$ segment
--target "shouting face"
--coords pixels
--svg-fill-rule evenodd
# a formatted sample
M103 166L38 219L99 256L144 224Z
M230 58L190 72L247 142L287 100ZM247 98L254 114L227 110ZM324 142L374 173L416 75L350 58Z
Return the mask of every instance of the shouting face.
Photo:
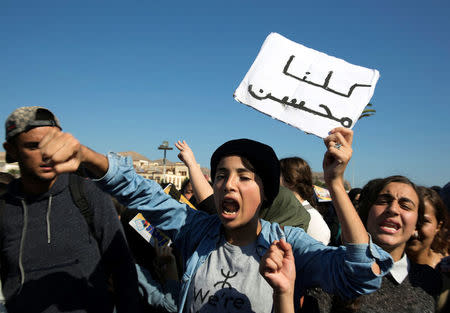
M404 183L392 182L385 186L379 193L375 202L369 212L367 223L367 230L372 235L374 242L380 246L391 254L396 262L404 251L406 243L414 233L418 217L419 198L413 187Z
M226 156L220 161L217 167L214 182L214 196L217 212L224 226L228 242L240 245L255 240L261 228L258 215L261 204L264 197L262 180L253 171L246 167L239 156Z

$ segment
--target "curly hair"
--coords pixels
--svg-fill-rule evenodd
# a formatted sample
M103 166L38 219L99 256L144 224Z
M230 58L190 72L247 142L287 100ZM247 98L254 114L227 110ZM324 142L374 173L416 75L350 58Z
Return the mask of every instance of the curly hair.
M439 195L435 190L421 186L418 187L420 197L422 198L424 202L429 202L433 208L434 212L438 225L441 225L439 230L436 235L431 245L431 249L436 252L446 255L448 254L449 242L449 220L446 207L443 201Z
M297 193L305 200L307 200L314 208L316 205L316 200L313 185L312 171L309 165L306 161L299 157L292 157L288 158L284 158L280 160L280 166L281 174L286 185L289 189Z

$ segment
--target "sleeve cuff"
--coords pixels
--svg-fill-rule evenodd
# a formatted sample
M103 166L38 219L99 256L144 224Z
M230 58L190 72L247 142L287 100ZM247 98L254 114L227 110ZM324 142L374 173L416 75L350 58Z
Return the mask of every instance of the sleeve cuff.
M353 263L369 263L371 264L375 261L379 266L381 270L380 276L387 274L393 266L393 261L389 253L388 253L382 249L372 241L370 234L368 234L369 238L369 244L346 244L347 254L347 260Z
M108 182L115 176L120 165L120 163L125 163L124 165L128 167L132 164L131 158L129 157L125 157L121 156L114 152L107 152L106 156L108 160L108 169L104 176L99 178L92 179L92 182L93 181L106 184Z

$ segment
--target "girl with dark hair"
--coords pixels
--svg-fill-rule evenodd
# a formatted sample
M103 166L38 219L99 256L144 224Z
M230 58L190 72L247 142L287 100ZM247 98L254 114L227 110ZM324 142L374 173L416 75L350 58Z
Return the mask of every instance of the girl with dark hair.
M326 245L329 244L331 235L329 227L318 210L315 209L316 203L316 198L313 186L313 181L311 168L306 161L299 157L292 157L288 158L280 159L280 168L281 174L280 179L280 183L291 190L299 201L311 216L307 232L310 236Z
M436 267L443 257L448 256L449 243L448 222L448 218L445 205L437 192L429 188L423 187L418 187L420 194L424 201L425 207L424 218L423 223L408 243L406 251L410 259L419 264L426 264L436 269Z
M186 179L183 183L180 190L181 194L183 194L185 198L189 201L191 200L191 199L194 195L194 193L190 179Z
M437 312L450 312L450 281L448 265L449 261L449 247L450 243L449 232L449 220L446 207L441 198L436 191L430 188L423 187L419 187L419 192L424 201L425 208L423 224L418 229L407 245L406 253L413 262L420 264L425 264L442 272L443 288L437 304Z
M302 201L308 201L309 204L314 207L316 203L315 195L313 187L313 181L312 172L310 167L308 163L303 159L299 157L291 157L287 158L280 159L281 183L296 193Z
M389 274L383 277L381 288L372 294L360 297L355 300L345 301L336 296L331 296L319 290L312 290L306 302L305 311L313 310L312 307L322 312L434 312L438 296L443 282L438 272L428 266L417 264L410 261L405 252L408 240L413 236L415 232L423 223L424 203L420 196L419 190L408 178L401 176L391 176L386 178L372 180L362 189L359 205L359 214L374 242L390 254L395 263ZM343 237L345 242L345 233Z
M419 195L416 185L407 178L403 176L391 176L383 179L376 179L368 183L362 190L359 205L359 214L368 231L372 236L373 240L379 244L384 250L390 253L395 262L400 260L404 255L407 241L413 236L416 226L422 224L424 208L423 202Z

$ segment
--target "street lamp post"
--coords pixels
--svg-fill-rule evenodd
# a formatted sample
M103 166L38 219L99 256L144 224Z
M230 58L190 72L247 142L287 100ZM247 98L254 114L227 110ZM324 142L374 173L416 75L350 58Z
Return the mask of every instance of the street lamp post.
M173 148L171 147L169 147L169 145L168 141L163 141L161 145L158 148L158 150L164 150L163 167L163 181L166 182L166 176L165 178L166 172L166 151L169 150L173 150Z

